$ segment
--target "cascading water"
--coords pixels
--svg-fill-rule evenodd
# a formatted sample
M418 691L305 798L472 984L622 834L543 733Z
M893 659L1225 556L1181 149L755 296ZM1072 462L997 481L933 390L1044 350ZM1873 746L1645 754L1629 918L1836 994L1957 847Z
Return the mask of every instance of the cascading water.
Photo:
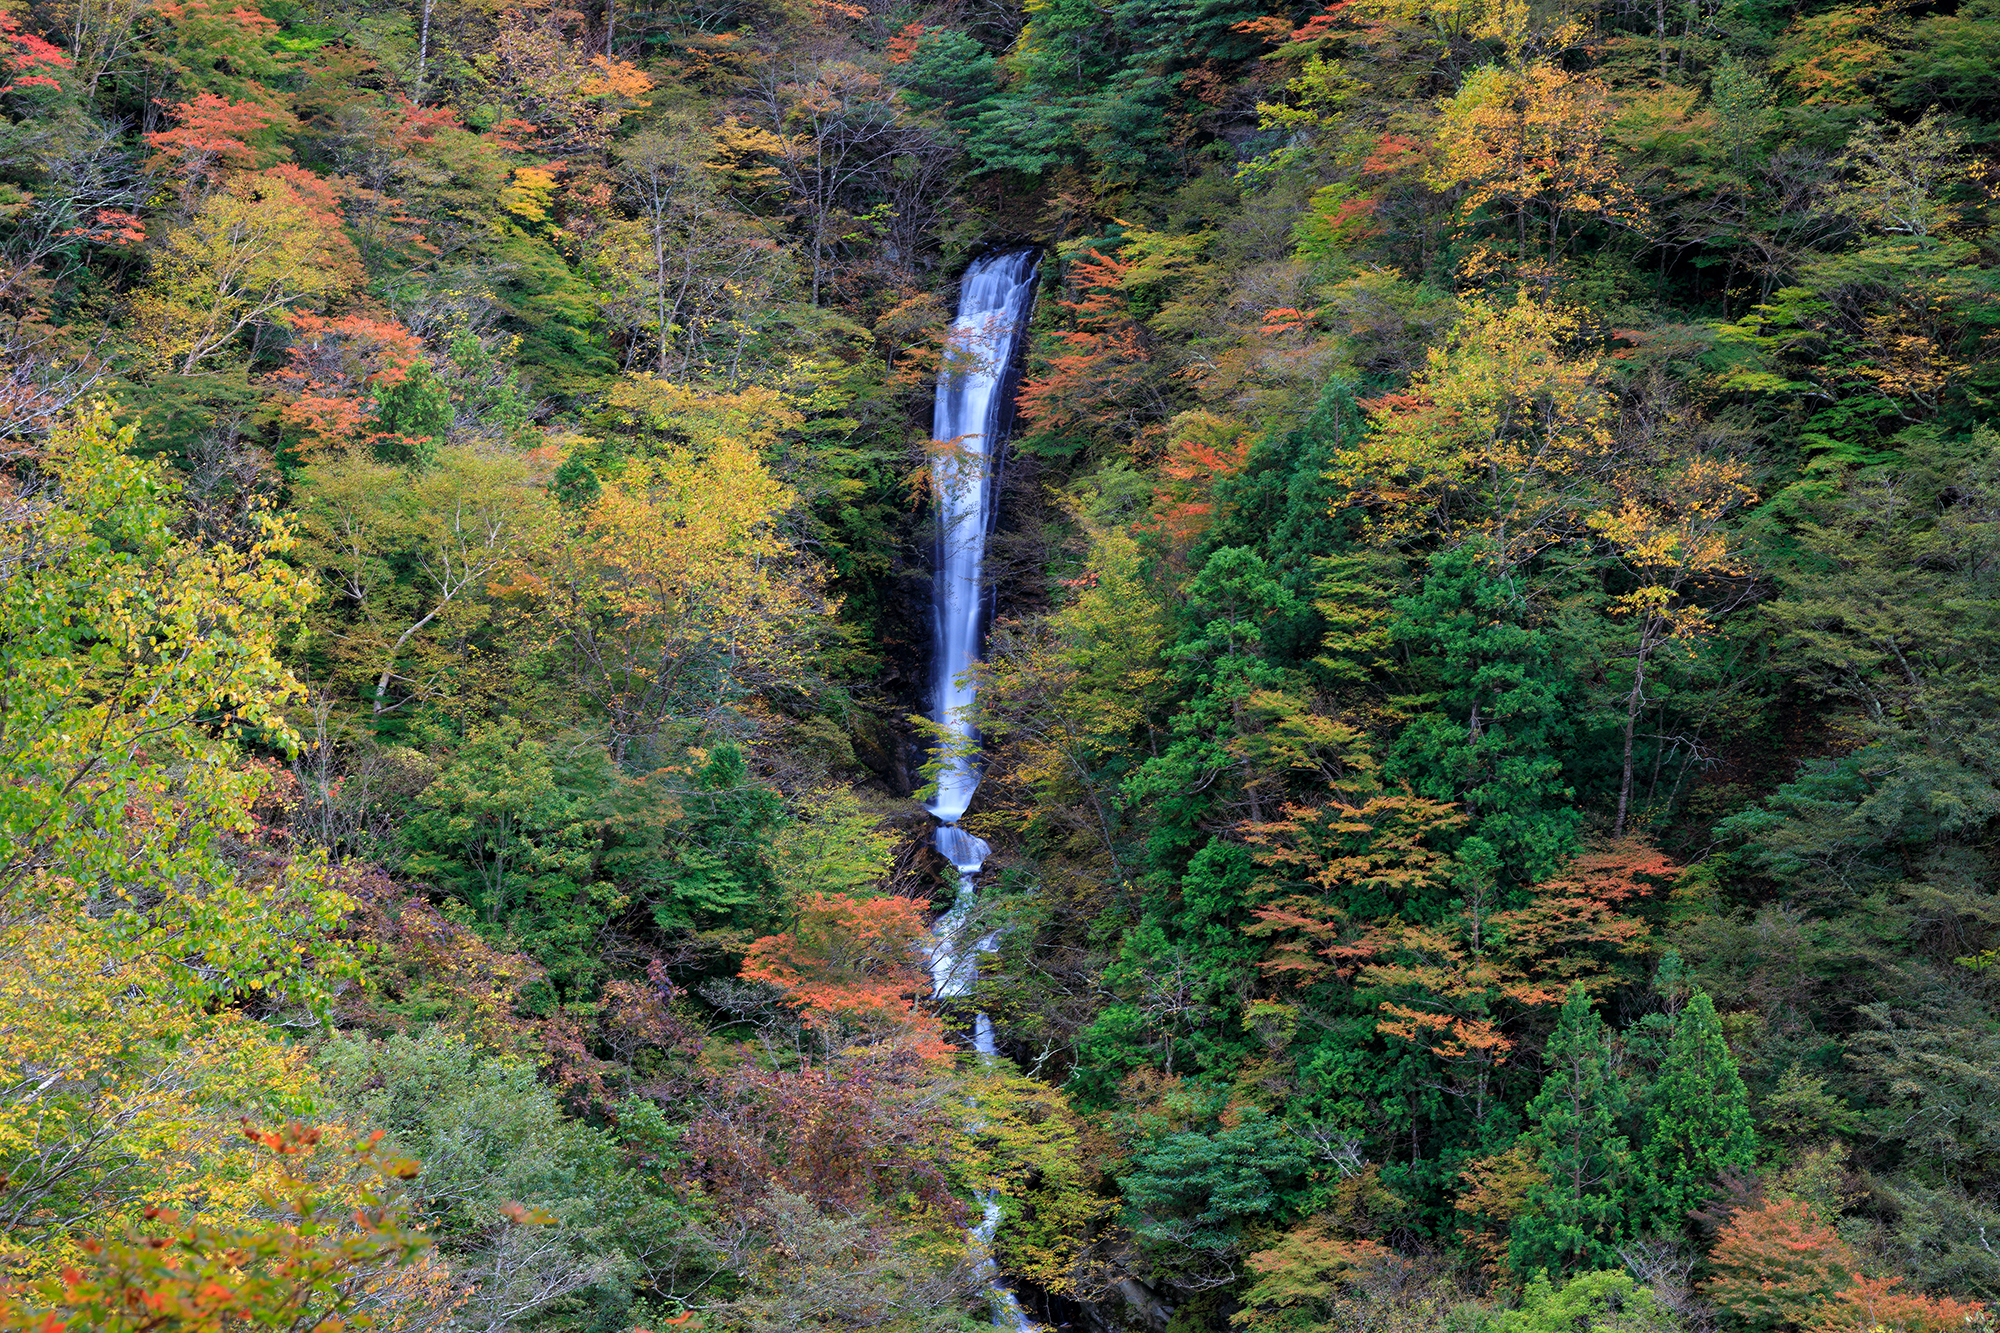
M940 523L934 590L932 696L934 718L956 742L939 777L930 811L943 825L952 826L965 813L979 780L971 716L976 687L966 674L979 655L987 600L982 585L984 555L993 520L998 457L1009 404L1005 390L1032 301L1038 254L1030 249L989 256L974 263L962 280L959 307L939 374L932 434L942 444L931 467Z
M974 909L976 877L991 846L957 826L980 780L972 713L977 688L969 673L980 652L987 600L983 584L983 563L997 496L997 462L1007 420L1010 371L1024 335L1039 259L1037 251L1025 250L986 256L973 264L962 279L959 306L937 385L932 436L943 444L931 465L940 523L933 606L932 716L949 739L930 812L940 821L935 846L957 872L954 906L933 926L934 946L929 966L939 998L969 997L977 978L977 955L998 947L991 934L967 948L962 940ZM993 1296L996 1326L1023 1332L1036 1328L1001 1279L990 1249L1001 1215L997 1200L981 1199L983 1217L971 1234ZM995 1059L993 1026L982 1011L974 1019L974 1046L981 1059Z

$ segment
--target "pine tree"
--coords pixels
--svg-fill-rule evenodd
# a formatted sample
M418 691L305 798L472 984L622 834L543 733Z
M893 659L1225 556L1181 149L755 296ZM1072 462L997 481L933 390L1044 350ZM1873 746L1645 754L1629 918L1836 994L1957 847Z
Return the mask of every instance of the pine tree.
M1526 1109L1530 1127L1522 1141L1533 1150L1543 1180L1530 1188L1522 1212L1513 1223L1509 1262L1518 1273L1544 1268L1559 1274L1583 1269L1619 1267L1614 1247L1625 1227L1625 1192L1633 1176L1632 1156L1625 1136L1617 1132L1628 1102L1627 1091L1612 1065L1606 1028L1581 984L1572 989L1548 1049L1548 1072L1541 1089Z
M1745 1088L1709 997L1697 987L1678 1018L1645 1118L1643 1177L1647 1212L1652 1223L1664 1229L1682 1224L1689 1212L1711 1198L1716 1177L1728 1169L1747 1170L1755 1164L1757 1145Z

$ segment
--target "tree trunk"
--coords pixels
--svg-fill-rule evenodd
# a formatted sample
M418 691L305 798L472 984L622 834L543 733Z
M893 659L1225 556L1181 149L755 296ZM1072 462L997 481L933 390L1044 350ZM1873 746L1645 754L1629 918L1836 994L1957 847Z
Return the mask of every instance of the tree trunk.
M664 378L668 368L668 337L665 288L667 280L667 258L665 249L664 220L656 215L653 228L655 247L657 307L657 373Z
M1653 621L1650 617L1641 632L1641 639L1635 655L1635 677L1632 690L1628 697L1627 716L1623 730L1623 753L1621 786L1614 825L1613 837L1622 837L1626 829L1633 783L1636 720L1644 705L1644 683L1646 664L1655 641Z
M388 710L386 703L386 691L395 674L395 665L401 651L408 641L443 610L451 598L447 598L403 632L391 647L387 664L378 678L373 703L373 715L379 716Z

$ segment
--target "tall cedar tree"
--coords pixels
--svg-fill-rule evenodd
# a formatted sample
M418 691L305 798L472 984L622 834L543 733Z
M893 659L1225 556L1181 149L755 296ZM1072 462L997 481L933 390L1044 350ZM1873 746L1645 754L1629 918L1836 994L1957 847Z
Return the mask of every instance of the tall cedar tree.
M1748 1094L1723 1036L1713 1004L1706 992L1697 988L1676 1020L1666 1059L1646 1110L1642 1175L1645 1224L1663 1231L1683 1226L1689 1213L1713 1197L1718 1177L1727 1170L1746 1171L1755 1166L1757 1141L1748 1106Z
M1529 1188L1524 1211L1513 1221L1510 1260L1515 1271L1527 1274L1543 1267L1556 1273L1619 1267L1616 1244L1623 1237L1634 1164L1626 1137L1618 1132L1628 1105L1628 1092L1613 1064L1607 1031L1582 984L1572 988L1547 1051L1548 1074L1526 1112L1530 1127L1520 1141L1532 1149L1543 1179Z

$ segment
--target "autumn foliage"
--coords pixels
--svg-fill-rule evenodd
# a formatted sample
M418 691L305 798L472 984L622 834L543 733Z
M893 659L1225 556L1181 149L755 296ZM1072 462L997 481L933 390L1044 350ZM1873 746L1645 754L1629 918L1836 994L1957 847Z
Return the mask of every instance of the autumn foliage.
M1056 335L1067 350L1048 356L1045 370L1021 384L1016 402L1021 416L1039 431L1061 431L1087 421L1130 420L1145 388L1149 358L1142 327L1130 316L1121 286L1132 270L1132 262L1094 250L1074 265L1071 280L1080 296L1061 305L1073 312L1075 327Z
M1735 1213L1723 1229L1709 1258L1715 1272L1706 1289L1711 1298L1755 1329L1809 1329L1817 1333L1865 1333L1882 1328L1897 1333L1942 1333L1962 1327L1984 1308L1976 1304L1903 1290L1900 1277L1863 1277L1863 1261L1818 1212L1799 1200L1774 1200Z
M0 1331L397 1327L408 1333L944 1333L1011 1317L996 1276L1046 1325L1303 1333L1935 1333L1988 1326L2000 1276L2000 892L2000 434L2000 0L1526 4L1523 0L1318 0L1302 5L493 0L7 0L0 19L0 1278ZM919 796L938 474L993 497L979 603L977 832L995 856L952 912L972 992L932 987L947 875ZM1034 291L1008 368L953 317L973 262L1033 252ZM1007 440L930 439L938 388L990 371ZM375 1134L425 1167L386 1178L346 1150Z
M78 1244L84 1257L55 1277L0 1292L0 1329L12 1333L59 1333L68 1328L134 1333L155 1330L201 1333L239 1327L290 1328L373 1327L404 1298L417 1297L397 1313L412 1313L427 1297L441 1305L447 1294L415 1268L431 1243L394 1202L392 1184L416 1175L417 1163L378 1154L379 1133L353 1150L350 1162L314 1164L323 1151L321 1131L294 1122L276 1131L259 1130L245 1121L242 1134L276 1156L287 1168L263 1194L270 1221L230 1226L185 1219L172 1208L149 1209L145 1226L126 1235L87 1237ZM312 1179L331 1170L333 1183Z
M707 1188L734 1207L756 1203L775 1186L824 1204L853 1209L902 1196L949 1209L951 1147L959 1126L925 1062L908 1052L879 1048L859 1057L776 1070L741 1068L720 1075L690 1133L690 1150Z
M839 894L813 893L800 904L796 923L786 932L757 940L746 955L740 975L776 987L811 1027L825 1034L836 1047L858 1038L891 1045L930 1060L948 1055L936 1017L916 1003L929 992L929 978L916 965L916 945L928 932L921 907L908 899L890 896L863 899Z
M148 134L147 141L156 151L148 167L178 177L187 188L212 183L232 173L269 165L274 158L290 155L254 145L253 141L269 139L268 131L288 129L296 124L294 117L282 109L260 103L235 102L206 91L194 99L172 107L168 114L175 123L173 128Z
M18 18L12 13L0 13L0 73L11 75L9 81L0 87L0 95L23 92L32 89L61 90L60 73L73 66L73 61L57 47L31 32L24 30Z
M292 341L287 350L287 364L271 375L289 399L280 410L281 419L310 446L325 447L350 443L368 444L383 433L371 429L379 408L374 389L401 383L424 354L421 341L396 322L360 315L345 315L329 318L305 312L291 322Z
M1978 1323L1988 1308L1980 1303L1927 1295L1905 1289L1903 1279L1896 1276L1869 1278L1858 1275L1828 1305L1821 1307L1810 1326L1817 1333L1872 1333L1876 1330L1888 1330L1892 1333L1950 1333Z
M1217 484L1243 471L1254 441L1234 423L1206 413L1185 414L1171 425L1165 455L1160 464L1161 482L1155 494L1153 528L1173 553L1184 553L1197 542L1214 518Z

